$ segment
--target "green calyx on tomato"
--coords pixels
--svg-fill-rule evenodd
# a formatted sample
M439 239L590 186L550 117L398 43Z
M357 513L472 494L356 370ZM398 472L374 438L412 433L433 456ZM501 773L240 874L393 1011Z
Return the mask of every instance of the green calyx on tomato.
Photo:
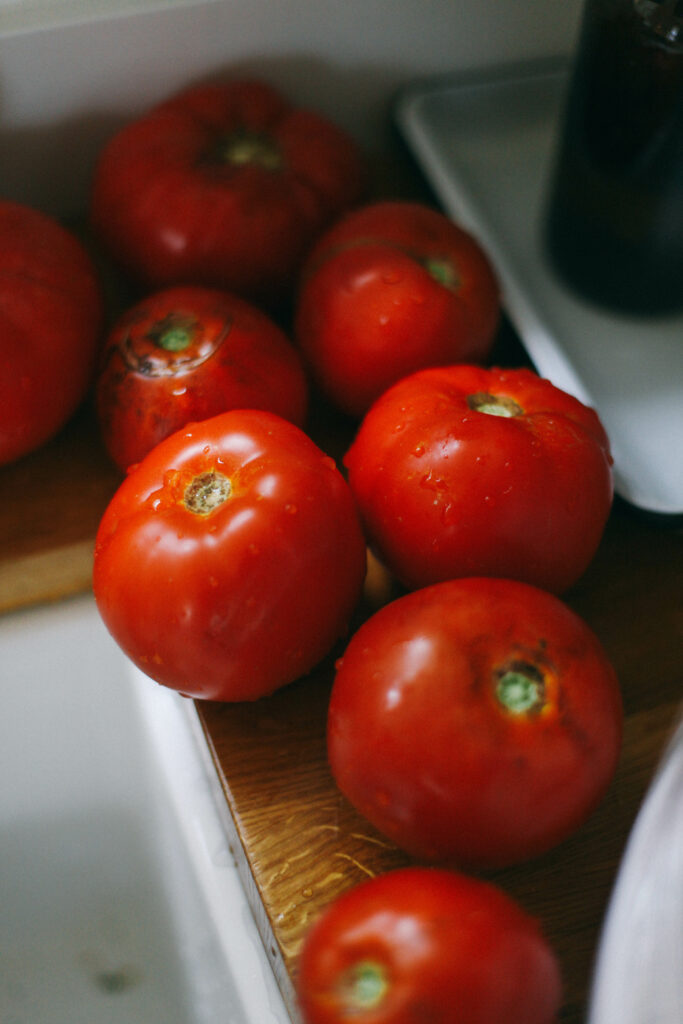
M345 1005L345 1011L351 1014L376 1009L382 1002L389 988L389 982L386 970L382 964L374 961L359 961L351 966L343 975L340 988Z
M478 393L468 395L467 399L467 403L470 409L484 414L505 417L513 417L523 414L523 408L514 400L506 396L499 396L483 392Z
M230 480L224 475L214 470L199 474L192 479L185 489L183 497L183 502L187 510L197 515L208 516L223 504L230 496L232 488Z
M532 714L540 712L545 704L545 687L543 675L535 665L527 662L514 662L497 673L496 694L497 699L504 709L513 715Z
M450 259L431 257L420 261L431 277L440 284L450 291L456 292L461 282L460 278L456 271L455 265Z
M170 313L169 315L154 323L147 336L154 344L166 351L175 352L183 351L192 344L197 334L200 325L196 318L179 314Z
M276 171L281 169L284 163L280 148L273 139L268 136L256 133L242 132L236 132L222 139L218 147L218 158L219 162L236 167L254 165L269 171Z

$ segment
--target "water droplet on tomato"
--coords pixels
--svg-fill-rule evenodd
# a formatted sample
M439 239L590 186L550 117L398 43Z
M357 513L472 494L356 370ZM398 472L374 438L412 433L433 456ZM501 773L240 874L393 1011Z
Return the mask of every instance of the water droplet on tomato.
M436 475L431 468L419 481L421 487L441 493L448 489L448 484L444 479Z
M454 519L455 508L452 502L448 501L442 504L441 513L441 520L446 525Z

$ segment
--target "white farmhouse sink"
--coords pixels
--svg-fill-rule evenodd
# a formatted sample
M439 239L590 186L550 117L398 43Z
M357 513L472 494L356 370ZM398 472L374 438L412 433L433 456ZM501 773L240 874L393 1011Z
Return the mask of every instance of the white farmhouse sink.
M9 1024L279 1024L289 1021L236 873L215 802L213 784L201 748L193 705L142 676L129 664L103 628L90 596L53 606L12 614L0 619L0 1022Z

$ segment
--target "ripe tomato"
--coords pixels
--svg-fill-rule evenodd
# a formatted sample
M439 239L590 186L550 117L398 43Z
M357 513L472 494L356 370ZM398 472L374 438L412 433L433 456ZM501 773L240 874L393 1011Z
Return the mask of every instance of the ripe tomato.
M40 446L62 427L80 404L92 380L103 313L100 286L92 261L79 240L47 214L21 204L0 200L0 330L3 368L0 377L0 464L11 462Z
M183 282L228 288L255 300L274 301L292 286L297 270L315 236L338 214L357 200L365 186L365 164L354 141L335 125L313 112L295 108L273 88L259 81L235 81L194 86L176 94L121 129L102 150L95 172L91 202L91 222L116 258L138 278L154 288Z
M298 354L279 327L255 307L240 298L221 291L195 286L178 287L152 294L124 313L113 327L106 340L96 387L97 412L105 444L114 461L125 471L164 438L187 423L211 417L232 408L267 409L302 427L307 405L307 382Z
M305 1024L345 1024L352 1019L371 1024L550 1024L558 1018L562 987L559 964L537 921L497 886L456 872L415 866L391 871L362 883L344 893L324 911L307 934L301 954L298 981L299 1000Z
M317 382L338 407L355 417L363 414L374 400L397 380L423 367L460 362L482 362L489 355L500 318L499 288L490 261L475 239L439 212L416 202L380 202L349 213L319 240L306 262L296 310L295 335Z
M97 533L94 566L94 593L103 621L118 644L137 666L158 682L192 696L227 701L257 699L314 668L343 633L361 591L365 570L365 546L350 492L335 464L299 428L269 412L254 410L233 410L178 431L155 447L124 480L106 510Z
M460 576L483 575L517 578L560 594L582 575L598 548L611 506L613 486L608 438L595 412L529 370L498 370L463 365L423 370L395 384L370 408L344 461L371 545L385 565L408 587L417 587Z
M406 852L425 859L482 867L503 866L539 855L573 833L600 802L613 776L621 749L622 705L615 673L595 634L559 598L521 582L470 577L439 584L400 597L375 613L354 635L339 662L329 705L328 748L332 772L342 792L368 820Z

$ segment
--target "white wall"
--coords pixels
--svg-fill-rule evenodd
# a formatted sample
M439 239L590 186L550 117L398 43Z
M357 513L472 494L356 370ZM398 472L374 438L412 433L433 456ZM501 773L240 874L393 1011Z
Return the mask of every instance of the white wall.
M418 78L572 51L582 0L273 0L0 0L0 194L71 214L82 200L96 149L119 124L178 87L203 77L232 74L260 74L286 91L297 102L312 105L354 133L368 149L384 145L391 99L398 87Z

